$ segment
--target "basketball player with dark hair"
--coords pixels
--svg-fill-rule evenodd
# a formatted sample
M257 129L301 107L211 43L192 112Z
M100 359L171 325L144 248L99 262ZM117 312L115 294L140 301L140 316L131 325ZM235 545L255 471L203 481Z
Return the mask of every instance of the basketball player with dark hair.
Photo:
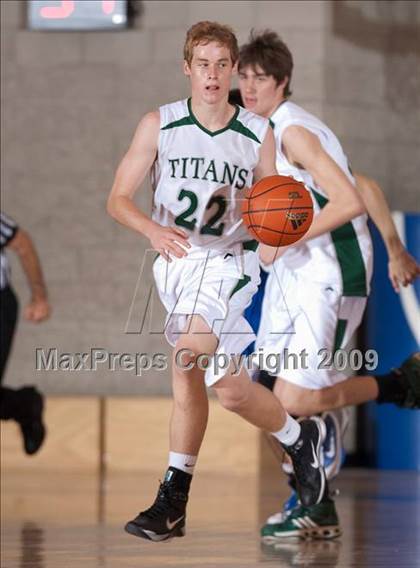
M420 407L419 360L413 357L388 375L377 377L351 377L331 369L319 370L319 350L326 349L332 352L346 345L360 324L368 296L372 267L372 248L365 215L347 215L353 205L343 188L356 184L340 143L332 131L316 117L290 101L293 60L289 49L275 32L267 31L260 34L251 34L250 41L240 49L239 70L240 94L245 108L271 120L276 142L276 165L279 174L291 176L306 185L313 197L315 215L312 227L296 245L275 249L262 244L259 248L262 263L269 271L263 301L261 320L256 347L268 353L283 353L286 348L292 353L308 352L308 368L292 369L282 368L277 378L261 375L290 413L296 416L308 416L322 412L330 432L335 432L335 456L330 469L331 478L339 472L341 435L347 422L345 411L329 412L334 409L369 401L392 402L405 407ZM263 539L269 540L291 536L333 538L341 533L333 501L326 494L322 502L308 508L298 503L294 491L282 513L272 516L262 530ZM419 272L417 264L401 245L384 199L375 183L359 175L360 196L382 232L390 257L390 276L395 288L411 282Z

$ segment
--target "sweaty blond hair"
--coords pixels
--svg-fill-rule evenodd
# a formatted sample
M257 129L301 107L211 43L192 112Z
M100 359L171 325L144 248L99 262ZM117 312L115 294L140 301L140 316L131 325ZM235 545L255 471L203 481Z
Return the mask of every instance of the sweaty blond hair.
M217 22L202 21L195 24L188 30L184 47L184 59L190 66L193 55L193 48L200 44L204 44L205 45L213 41L218 43L228 48L230 53L233 66L237 62L239 55L239 50L237 40L232 28L229 26L221 24Z

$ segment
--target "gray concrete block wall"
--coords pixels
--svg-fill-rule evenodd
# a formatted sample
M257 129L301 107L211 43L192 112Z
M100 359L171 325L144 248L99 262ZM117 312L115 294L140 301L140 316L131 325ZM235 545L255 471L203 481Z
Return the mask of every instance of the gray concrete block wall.
M9 384L37 383L48 392L146 394L170 392L169 372L148 372L141 378L123 371L36 373L34 369L34 348L56 346L63 351L87 351L93 346L121 352L162 352L169 355L169 349L161 336L123 334L147 242L114 223L105 213L105 204L116 166L126 150L140 116L156 106L188 95L188 81L182 72L182 48L187 26L206 17L233 25L241 42L246 41L250 29L272 27L287 41L295 57L294 100L326 120L342 136L353 163L379 179L389 191L398 185L400 206L414 207L416 199L415 141L419 129L411 118L404 127L399 108L390 108L384 53L342 36L334 30L332 3L320 1L267 2L263 1L230 2L147 1L138 3L142 13L131 30L117 32L55 33L32 32L25 29L24 1L1 2L2 28L2 174L3 208L33 234L42 258L54 311L50 321L37 327L21 321L7 376ZM12 258L14 284L24 304L29 294L16 259ZM150 211L150 188L147 182L137 198L139 205ZM163 319L163 309L156 306L158 321ZM404 156L410 156L410 167L404 166ZM391 160L388 149L395 147ZM359 90L360 83L369 87Z
M420 206L418 187L420 144L418 134L420 127L420 114L418 110L420 103L420 45L418 41L420 30L419 22L414 17L416 3L407 1L388 3L377 1L333 3L331 15L331 32L326 35L325 96L325 119L335 129L343 144L354 168L375 178L380 182L392 209L418 211Z

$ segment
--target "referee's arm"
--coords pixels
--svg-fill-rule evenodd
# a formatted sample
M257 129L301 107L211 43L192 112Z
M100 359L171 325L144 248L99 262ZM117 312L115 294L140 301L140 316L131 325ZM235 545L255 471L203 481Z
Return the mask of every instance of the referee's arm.
M26 319L37 323L49 318L51 312L51 308L48 301L48 296L41 265L35 246L29 234L17 226L13 236L4 246L8 249L14 251L17 255L27 279L31 294L31 299L25 310L24 314Z

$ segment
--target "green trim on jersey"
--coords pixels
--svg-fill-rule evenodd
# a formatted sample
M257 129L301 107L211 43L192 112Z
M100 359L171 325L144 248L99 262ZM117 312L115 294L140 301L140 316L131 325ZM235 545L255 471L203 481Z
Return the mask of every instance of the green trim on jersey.
M194 123L191 117L190 116L186 116L178 120L172 122L165 126L161 128L161 130L165 130L177 127L188 125L193 125Z
M249 283L251 279L249 275L245 274L244 274L242 278L238 280L237 284L236 285L232 291L230 295L230 299L236 293Z
M338 319L336 328L334 344L333 353L334 353L340 348L341 348L345 333L347 326L348 321L343 319Z
M189 118L192 122L188 124L192 123L199 127L203 131L210 136L213 137L226 131L230 129L243 135L261 144L260 140L259 140L255 134L237 119L240 111L240 107L236 104L236 111L231 119L225 127L216 131L211 131L204 127L198 120L195 116L192 110L191 98L189 98L187 102L189 113ZM187 124L187 122L186 122L182 124Z
M261 142L254 133L240 122L240 121L236 119L231 122L229 129L230 128L232 130L244 135L245 136L255 141L260 144L261 144Z
M191 125L195 125L207 134L212 137L222 133L230 129L243 135L261 144L261 142L255 134L237 119L240 109L238 105L236 105L236 110L233 116L227 125L223 128L213 132L204 127L195 116L192 110L191 99L190 97L187 102L189 113L189 115L172 122L161 128L161 130L166 130L178 127Z
M330 232L336 253L342 275L343 289L343 296L362 297L367 297L366 272L366 268L355 230L351 222L348 222ZM311 188L312 193L321 209L328 203L328 199L323 196Z
M275 127L275 123L271 120L273 119L269 118L269 124L270 126L274 131Z
M243 244L243 250L256 252L255 251L257 250L259 244L257 240L251 240L247 241L244 241Z
M203 131L207 134L213 137L224 132L230 128L232 124L236 119L238 115L240 110L239 106L235 105L236 109L234 115L225 127L216 131L211 131L204 127L198 120L195 116L192 110L191 98L188 98L187 102L189 113L189 117L195 125L199 127Z

